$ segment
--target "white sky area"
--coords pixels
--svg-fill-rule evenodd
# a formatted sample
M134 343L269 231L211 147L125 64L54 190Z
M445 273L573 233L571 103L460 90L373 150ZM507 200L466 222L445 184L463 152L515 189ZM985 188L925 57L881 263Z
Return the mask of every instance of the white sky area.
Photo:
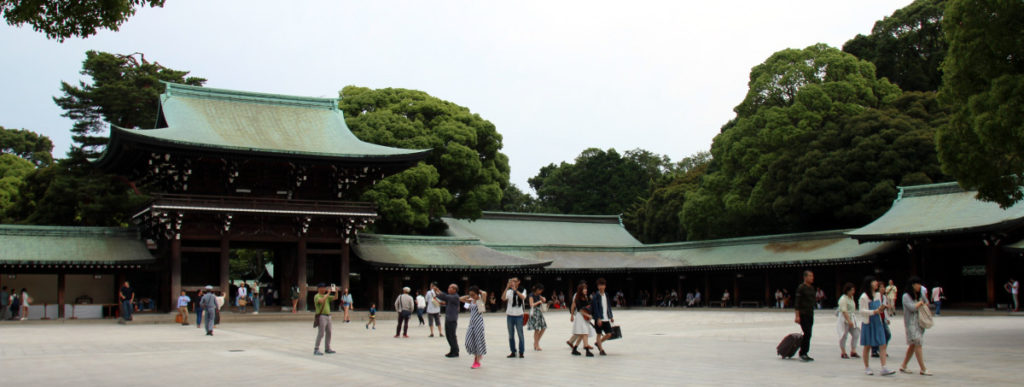
M749 70L778 50L804 47L820 42L838 47L858 33L869 34L874 22L909 4L911 0L703 1L342 1L168 0L164 8L142 9L116 32L105 31L86 39L71 39L59 44L26 26L15 28L0 22L0 127L29 129L49 136L55 143L54 155L62 158L69 147L71 122L51 100L60 94L60 81L77 82L86 50L122 53L143 52L149 60L208 79L207 87L334 98L345 85L418 89L469 108L495 124L504 139L504 151L510 158L512 183L529 192L526 181L547 164L573 160L585 148L626 150L641 148L678 159L710 148L712 140L746 94Z

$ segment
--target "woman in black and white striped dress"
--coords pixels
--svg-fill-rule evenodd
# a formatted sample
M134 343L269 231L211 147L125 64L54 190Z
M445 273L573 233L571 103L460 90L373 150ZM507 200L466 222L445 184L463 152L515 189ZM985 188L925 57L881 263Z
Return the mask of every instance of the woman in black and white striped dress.
M486 353L484 322L481 311L484 307L481 305L486 296L486 292L482 292L478 286L471 286L468 290L468 295L460 298L461 302L469 304L470 317L470 321L466 332L465 345L467 353L474 355L474 362L471 368L475 369L481 366L480 362Z

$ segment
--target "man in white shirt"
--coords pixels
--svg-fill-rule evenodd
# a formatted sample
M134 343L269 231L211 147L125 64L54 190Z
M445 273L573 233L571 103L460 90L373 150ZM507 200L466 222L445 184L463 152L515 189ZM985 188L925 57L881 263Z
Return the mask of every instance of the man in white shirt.
M439 336L444 338L443 329L439 318L440 310L440 304L436 297L440 292L436 282L432 282L430 288L430 289L426 294L426 310L428 323L430 330L430 337L434 337L434 327L437 326Z
M945 298L943 289L937 282L936 285L932 290L932 300L936 307L935 315L941 315L941 311L942 301Z
M1015 312L1019 311L1019 304L1018 300L1019 288L1019 284L1016 279L1011 277L1008 282L1004 285L1004 289L1011 294L1013 303L1013 311Z
M612 324L614 321L611 305L606 294L606 282L604 278L600 278L596 281L597 287L597 292L593 294L592 303L593 317L595 330L598 336L595 344L599 350L599 355L605 356L606 352L603 348L602 343L611 338L613 333L613 328Z
M526 291L519 291L519 279L513 276L508 282L505 290L502 296L502 301L506 301L506 311L509 342L511 352L508 358L515 358L517 355L517 349L515 343L515 334L518 334L519 339L518 354L518 358L524 358L525 343L524 340L523 326L524 302L526 298Z
M415 298L416 306L416 311L418 318L420 327L426 324L425 323L423 316L426 306L426 301L424 295L418 290Z

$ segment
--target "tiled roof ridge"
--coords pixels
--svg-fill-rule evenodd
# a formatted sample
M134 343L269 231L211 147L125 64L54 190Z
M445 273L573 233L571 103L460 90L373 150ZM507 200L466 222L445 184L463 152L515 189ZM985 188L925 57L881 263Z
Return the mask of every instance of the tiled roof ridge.
M930 196L967 192L955 181L953 182L948 182L909 186L902 186L898 187L900 191L899 198L913 197Z
M243 102L309 108L338 111L338 99L287 95L244 91L187 85L167 82L163 82L166 86L163 98L179 96L186 97L212 99L239 102Z
M109 227L64 226L36 225L26 225L0 224L0 235L50 236L57 237L77 237L100 236L118 236L127 237L131 236L138 237L137 231L131 228Z
M587 223L598 223L621 224L621 219L619 215L588 215L566 214L536 213L502 212L500 211L483 211L480 219L499 220L529 220L531 221L542 220L562 222Z
M839 229L837 230L826 230L796 233L774 234L729 238L665 243L655 244L646 244L638 247L638 249L659 250L664 249L683 248L687 249L694 248L740 245L756 243L775 243L796 242L812 240L833 239L846 239L850 238L844 234L855 229Z
M402 241L412 243L447 244L454 245L484 245L479 238L439 236L414 235L381 234L367 233L359 233L357 236L357 242L373 242L396 241Z

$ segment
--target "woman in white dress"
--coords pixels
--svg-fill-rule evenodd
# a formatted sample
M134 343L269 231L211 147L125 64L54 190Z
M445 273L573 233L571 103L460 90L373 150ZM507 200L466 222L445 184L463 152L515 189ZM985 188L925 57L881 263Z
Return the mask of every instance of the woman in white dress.
M855 285L849 282L844 285L843 295L838 299L837 322L836 332L840 337L839 343L842 359L858 358L857 347L859 344L860 328L860 324L857 317L858 313L856 303L854 300L855 294ZM850 352L848 356L846 349L846 340L849 335L850 339Z
M569 343L572 348L572 355L578 356L582 354L578 350L579 343L582 341L587 357L593 357L592 348L588 342L589 337L597 334L593 327L589 322L591 318L590 299L587 295L588 293L586 283L578 285L577 291L570 308L570 321L573 322L573 337Z
M912 357L916 356L920 369L919 374L925 376L932 376L928 372L923 359L923 338L924 330L919 324L919 308L927 305L926 300L922 299L921 290L922 286L920 278L916 277L911 277L908 281L908 285L904 288L905 292L902 298L902 302L904 313L904 322L906 334L906 339L908 346L906 355L899 369L900 372L910 374L911 372L907 369L908 363Z
M29 310L30 304L32 300L28 293L26 288L21 288L21 320L28 320Z
M467 353L474 355L474 362L470 368L476 369L481 366L480 362L486 353L486 345L485 338L484 321L481 313L484 309L482 300L486 298L486 292L482 292L477 286L471 286L468 290L468 295L460 297L460 301L467 304L470 312L470 321L466 332L465 345Z

